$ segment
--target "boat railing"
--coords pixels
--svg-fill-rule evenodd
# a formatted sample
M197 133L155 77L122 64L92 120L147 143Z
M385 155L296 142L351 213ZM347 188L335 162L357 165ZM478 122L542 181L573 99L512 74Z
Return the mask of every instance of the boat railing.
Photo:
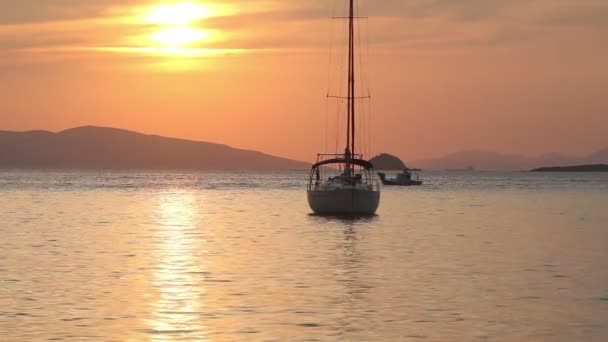
M323 185L329 183L326 181L313 181L308 183L307 190L311 191L316 190L323 188ZM370 182L362 182L359 184L366 185L367 190L373 191L377 191L380 190L380 182L375 180L374 180Z
M326 173L322 176L317 177L317 169L311 171L309 181L307 188L309 190L318 190L319 188L327 186L329 184L335 183L349 185L363 185L369 188L369 190L377 191L380 190L380 183L371 170L367 170L362 174L360 178L354 177L350 177L344 178L338 173L333 173L331 177Z
M345 158L345 154L343 153L319 153L317 156L317 163L325 160L332 159L341 158ZM363 159L363 155L361 154L353 154L349 156L353 159Z

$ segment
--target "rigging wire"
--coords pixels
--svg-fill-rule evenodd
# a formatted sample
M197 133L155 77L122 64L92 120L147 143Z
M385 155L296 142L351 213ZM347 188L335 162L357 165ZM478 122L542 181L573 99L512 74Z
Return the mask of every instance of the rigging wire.
M359 147L358 147L362 154L366 154L366 143L363 137L366 135L360 133L364 133L366 125L366 115L363 104L363 100L358 103L359 107L358 111L360 114L362 124L358 125L359 137L360 138L356 140L359 142ZM365 75L363 72L363 58L361 46L361 22L359 19L357 22L357 40L356 40L358 48L358 66L360 78L359 84L361 90L365 84ZM357 17L361 12L360 5L360 1L355 1L357 12ZM363 94L360 95L363 97Z
M348 111L344 112L344 106L342 105L344 101L340 101L336 108L337 108L336 113L337 118L336 122L335 149L334 153L339 153L340 149L339 144L342 139L342 120L345 113L348 113ZM343 54L342 58L339 58L340 62L338 70L338 85L337 94L342 95L344 82L346 73L345 74L345 69L344 56L348 50L343 48L342 54ZM348 25L341 25L342 31L340 37L345 37ZM348 10L347 2L343 1L344 6L343 10L346 11ZM343 46L346 44L340 44Z
M327 70L327 91L325 111L324 141L323 148L324 153L329 150L328 141L329 143L329 99L330 101L329 95L331 91L331 70L333 54L334 42L334 32L335 26L332 19L330 22L330 28L329 51L329 58ZM332 17L335 16L336 6L335 2L330 2L331 9Z
M360 79L358 83L361 89L358 95L361 99L358 104L358 111L361 124L357 126L358 142L358 148L363 154L367 156L371 155L371 98L369 70L364 67L368 62L369 56L369 27L366 20L359 20L357 23L357 33L358 61L357 66ZM361 1L355 0L357 12L357 16L366 11L362 8ZM361 26L365 23L365 30L366 34L362 34ZM367 106L363 101L367 99ZM366 49L364 50L362 45L365 45Z
M371 53L370 32L370 25L369 21L366 21L365 32L365 42L364 44L366 48L366 60L368 64L368 69L365 75L368 88L367 91L369 96L368 103L368 113L367 111L368 118L367 133L367 137L368 151L370 157L373 152L372 138L373 124L373 110L371 93L371 89L373 89L372 78L372 74L369 70L369 66L371 66L371 61L372 57Z
M357 18L357 24L356 33L353 38L359 50L356 54L358 59L355 65L360 79L356 82L363 91L346 96L354 96L356 101L353 105L358 113L357 117L362 123L355 126L356 144L356 148L362 155L368 155L371 151L371 105L369 81L369 71L364 69L365 59L369 53L369 37L361 34L361 18ZM324 149L328 151L330 118L330 96L342 97L347 77L345 61L349 59L347 44L342 40L335 42L335 26L331 24L329 49L330 55L327 76L328 84L326 105L325 126ZM344 97L336 102L335 140L334 153L341 153L340 142L347 137L343 135L344 116L349 116L350 110L345 104ZM337 70L338 74L334 78L332 65L335 59L339 61ZM349 24L341 26L340 37L345 37ZM356 8L356 17L361 13L360 1L354 0ZM344 13L349 11L348 1L342 1ZM337 7L336 3L332 1L332 17L335 17ZM333 85L334 81L339 82L334 92ZM368 99L367 109L362 101ZM365 52L362 45L368 45ZM343 47L336 49L336 44ZM334 53L339 54L334 59ZM369 27L365 26L368 33ZM362 36L366 38L364 43Z

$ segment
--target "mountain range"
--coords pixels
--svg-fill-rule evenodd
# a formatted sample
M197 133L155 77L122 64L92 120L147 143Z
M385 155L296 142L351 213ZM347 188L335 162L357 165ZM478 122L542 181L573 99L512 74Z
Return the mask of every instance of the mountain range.
M114 128L88 126L70 129L56 133L45 131L14 132L0 131L0 168L49 169L153 169L196 170L281 170L310 169L309 163L282 158L254 151L233 148L225 145L150 135Z
M465 169L471 167L480 170L527 170L547 166L565 166L589 164L608 164L608 147L585 156L574 156L557 153L549 153L534 157L530 157L514 154L505 154L491 151L473 150L452 153L439 158L425 159L415 161L411 164L425 169L437 170L450 169Z
M34 131L22 132L0 131L0 168L47 169L126 169L219 170L309 170L309 163L278 157L255 151L239 149L220 144L150 135L121 129L90 126L84 126L55 133L47 131ZM533 157L479 150L463 151L436 158L413 161L410 165L421 168L433 170L474 168L480 170L527 170L548 166L564 166L594 164L608 164L608 147L585 156L574 156L557 153L551 153ZM389 155L382 154L376 157L378 162L386 167L398 169L405 167L397 158L392 158L400 164L388 159Z

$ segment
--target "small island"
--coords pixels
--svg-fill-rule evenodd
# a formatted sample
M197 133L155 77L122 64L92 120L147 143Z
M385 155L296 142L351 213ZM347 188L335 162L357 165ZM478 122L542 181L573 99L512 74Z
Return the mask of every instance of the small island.
M533 172L608 172L608 164L595 164L593 165L579 165L573 166L551 167L542 167L531 170Z
M396 170L405 170L418 171L414 169L409 169L405 164L399 157L386 153L382 153L369 160L371 162L375 169L380 170L385 170L389 171Z

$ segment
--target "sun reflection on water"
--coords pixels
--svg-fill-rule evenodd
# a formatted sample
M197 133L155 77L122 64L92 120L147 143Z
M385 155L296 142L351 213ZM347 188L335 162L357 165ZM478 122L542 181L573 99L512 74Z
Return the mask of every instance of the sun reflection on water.
M161 193L158 198L157 213L157 236L159 256L154 273L154 285L158 292L158 299L154 304L154 310L149 323L149 331L152 341L172 341L178 339L185 339L205 340L205 328L201 319L200 314L204 306L205 290L197 279L201 274L205 274L204 266L197 257L201 254L199 231L198 227L199 217L197 198L194 194L186 192Z

